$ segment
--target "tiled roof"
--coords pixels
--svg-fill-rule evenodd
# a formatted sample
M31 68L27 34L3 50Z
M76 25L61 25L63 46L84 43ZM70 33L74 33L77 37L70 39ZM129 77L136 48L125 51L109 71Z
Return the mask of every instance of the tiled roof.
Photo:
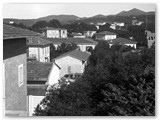
M49 41L41 38L42 37L34 36L29 36L31 37L27 37L27 46L32 47L30 46L34 47L38 46L42 47L40 46L46 46L51 44L53 43Z
M20 28L9 25L3 24L3 36L6 37L22 36L37 36L41 34L32 31Z
M111 32L107 31L103 31L99 33L94 34L97 35L116 35L118 34Z
M73 50L75 51L71 51L63 54L59 56L54 59L55 60L62 58L66 56L70 56L80 60L87 61L88 57L89 59L90 54L88 53L77 50Z
M110 40L106 40L111 44L115 44L117 43L126 44L136 44L137 42L123 38L120 37L118 38Z
M68 43L73 43L82 45L80 44L87 44L88 45L89 44L94 45L99 44L91 39L87 38L70 38L72 37L65 38L51 38L41 37L43 38L47 40L48 40L54 44Z
M53 63L43 63L36 61L32 61L34 62L28 62L27 65L27 81L48 81L48 79L51 69L53 65Z
M41 96L45 96L47 89L48 85L27 85L27 95Z
M62 28L55 28L51 27L48 27L40 29L43 30L66 30L68 29Z

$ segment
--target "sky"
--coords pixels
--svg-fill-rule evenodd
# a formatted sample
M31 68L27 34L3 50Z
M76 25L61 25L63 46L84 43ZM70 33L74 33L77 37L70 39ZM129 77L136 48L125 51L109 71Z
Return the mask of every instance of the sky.
M156 7L156 6L157 5L149 3L145 4L136 3L138 4L132 3L125 4L123 3L118 3L120 4L114 3L92 3L69 3L63 4L65 3L56 4L58 3L52 4L43 4L45 3L40 4L36 4L30 3L32 4L27 4L21 3L23 4L18 4L12 3L14 4L3 4L3 18L11 18L26 19L30 19L42 17L50 15L58 15L62 14L71 15L75 15L79 17L90 17L99 14L107 15L111 15L116 14L122 11L127 11L132 9L135 8L148 12L149 11L155 11Z

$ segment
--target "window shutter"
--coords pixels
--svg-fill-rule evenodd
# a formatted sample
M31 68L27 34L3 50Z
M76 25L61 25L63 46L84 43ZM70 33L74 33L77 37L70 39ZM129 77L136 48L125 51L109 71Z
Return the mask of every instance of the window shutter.
M19 86L23 85L23 73L24 75L23 70L23 64L22 64L18 66L18 86L21 87Z

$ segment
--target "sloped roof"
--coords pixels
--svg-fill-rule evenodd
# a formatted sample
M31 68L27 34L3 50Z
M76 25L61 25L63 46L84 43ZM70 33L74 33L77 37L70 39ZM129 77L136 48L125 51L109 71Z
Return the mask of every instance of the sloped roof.
M106 40L111 44L118 44L116 43L125 44L137 44L137 42L135 41L130 40L123 38L120 37L115 39L110 40Z
M56 44L67 43L65 44L70 43L81 44L79 45L84 44L89 45L87 44L91 45L89 44L94 45L99 44L97 42L92 40L93 39L87 38L70 38L72 37L64 38L51 38L41 37L53 43L54 44Z
M27 95L41 96L45 96L47 89L48 85L27 85Z
M97 35L116 35L118 34L111 32L107 31L103 31L99 33L94 34Z
M23 36L39 36L40 34L29 30L16 27L9 25L3 24L3 35L4 37L8 37Z
M42 37L36 36L29 36L31 37L27 37L27 46L31 47L40 46L41 47L42 46L46 46L51 44L53 43L49 41L41 38Z
M47 28L42 28L42 30L66 30L68 29L62 28L57 28L49 27L45 27Z
M72 57L80 60L87 61L88 57L89 59L90 54L88 53L77 50L73 50L75 51L71 51L63 54L55 58L54 60L60 59L67 56L71 56Z
M53 63L43 63L36 61L32 61L34 62L28 62L27 65L27 81L48 81L48 78L53 65Z

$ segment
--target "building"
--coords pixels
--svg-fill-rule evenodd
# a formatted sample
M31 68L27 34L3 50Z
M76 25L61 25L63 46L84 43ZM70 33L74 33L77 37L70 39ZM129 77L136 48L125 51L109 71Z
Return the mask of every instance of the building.
M143 23L145 22L139 21L137 19L133 19L132 21L132 25L137 26L139 26Z
M28 106L29 116L33 116L34 111L37 106L43 99L43 97L44 99L47 91L48 85L28 85L27 88L28 102L29 105Z
M60 71L60 78L64 76L65 74L76 73L83 73L84 71L85 66L87 62L88 57L89 59L90 54L88 53L77 50L73 50L75 51L68 52L61 55L54 59L54 61L59 67L60 65L61 70Z
M98 42L91 40L93 39L85 38L53 38L55 39L51 38L43 38L45 39L53 43L53 44L56 48L63 43L69 44L73 43L77 44L78 47L79 45L79 49L83 52L87 52L88 51L89 53L90 49L94 49L95 47L98 43Z
M110 25L110 29L111 28L115 30L117 27L120 28L124 26L124 23L118 22L114 22L114 23Z
M46 40L41 38L42 37L35 36L31 36L33 37L27 37L27 54L28 52L27 57L30 58L34 58L40 62L50 62L50 46L52 43Z
M96 31L84 31L84 36L88 38L89 37L90 39L93 35L94 33L95 35Z
M9 38L9 34L4 34L7 32L4 32L3 41L3 74L5 93L4 98L3 98L5 102L5 115L8 116L26 116L28 115L28 111L27 92L27 64L26 59L27 61L26 48L26 38L24 37L13 37L12 34Z
M20 37L21 35L21 37L36 36L42 36L40 34L29 30L16 27L9 25L3 24L3 33L5 37L9 36L16 37L16 36Z
M48 27L44 29L44 33L45 32L47 38L67 38L67 29L61 28L56 28Z
M115 39L109 40L108 41L109 45L111 46L115 44L117 44L129 46L134 47L136 50L136 44L138 43L132 40L130 40L123 38L120 37Z
M74 37L72 38L85 38L84 34L83 36L82 33L78 33L74 32L70 35Z
M117 34L112 32L106 31L102 31L104 32L96 33L95 35L95 39L98 40L106 40L115 39L117 36Z
M60 68L57 64L51 62L47 63L43 63L36 61L32 61L34 62L28 62L27 65L27 84L32 84L36 85L34 84L52 85L56 83L58 83L59 78L59 74Z
M155 42L155 33L151 33L150 31L145 31L147 35L147 42L148 48L152 48L151 47Z

